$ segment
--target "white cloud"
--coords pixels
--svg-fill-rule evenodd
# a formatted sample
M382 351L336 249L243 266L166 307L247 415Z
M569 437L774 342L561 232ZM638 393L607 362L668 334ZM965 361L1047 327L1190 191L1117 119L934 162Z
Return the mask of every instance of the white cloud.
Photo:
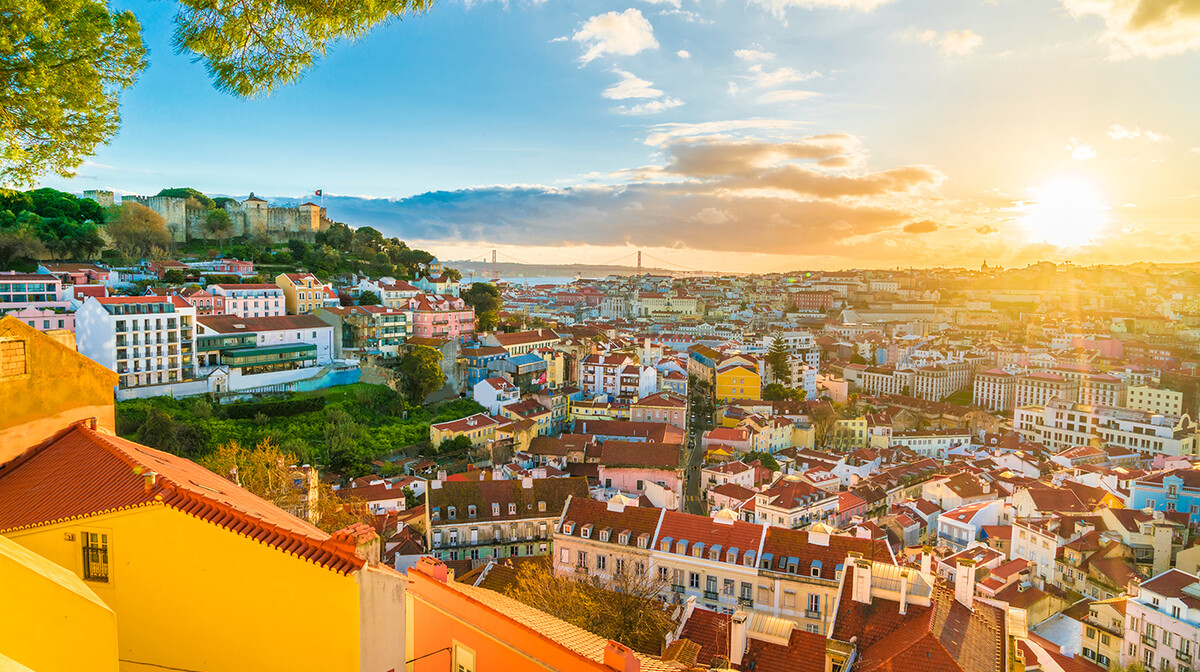
M603 97L614 100L620 100L632 98L656 98L663 95L663 91L653 88L653 83L638 77L629 72L615 69L612 71L620 77L620 81L602 93Z
M573 36L573 40L586 46L587 50L579 60L585 64L605 54L624 55L633 55L648 49L656 49L659 45L653 34L653 27L639 10L631 8L621 12L610 12L589 18Z
M680 49L675 54L680 58L686 60L691 58L691 55L689 51Z
M739 49L734 52L735 57L747 62L764 61L773 59L776 54L755 49Z
M695 214L692 218L704 225L714 226L726 223L731 220L729 216L724 210L718 209L714 207L706 207Z
M732 96L737 94L741 91L739 85L735 82L732 81L728 83L727 90L728 94Z
M621 106L613 110L620 114L631 115L643 115L660 113L666 110L681 106L685 103L680 99L669 97L662 98L631 106Z
M784 134L789 135L802 129L806 124L794 120L757 118L753 119L689 123L676 122L659 124L649 127L650 132L644 143L650 146L660 146L674 139L705 135L719 135L724 136L735 132L750 131L764 131L774 134Z
M1142 140L1152 143L1162 143L1170 140L1169 136L1148 130L1144 130L1136 126L1130 127L1126 127L1119 124L1114 124L1109 127L1108 135L1113 141L1128 140Z
M1111 55L1116 58L1127 58L1141 56L1152 58L1183 53L1190 50L1200 50L1200 3L1195 0L1062 0L1062 5L1075 16L1095 15L1104 20L1106 28L1101 40L1109 45Z
M787 9L793 7L809 9L825 8L847 10L872 11L878 7L895 0L751 0L754 4L758 4L777 17L782 19Z
M932 45L936 45L940 54L944 57L966 56L973 52L982 42L982 37L968 29L950 30L940 34L934 30L921 30L910 28L897 34L902 40Z
M749 77L755 87L769 88L785 84L801 82L821 77L821 73L815 71L803 72L786 67L781 67L771 71L765 71L760 63L749 67L749 71L752 73Z
M945 31L938 43L940 52L944 56L967 56L982 43L982 37L968 29Z
M786 102L794 102L806 100L824 95L817 92L801 90L789 90L785 89L768 92L760 96L757 100L758 103L763 104Z
M649 4L665 4L673 6L677 9L681 7L681 0L641 0Z
M1190 154L1200 155L1200 147L1195 147L1188 150Z
M564 42L570 40L568 39L571 39L566 36L559 36L561 37L557 37L550 40L551 43Z
M1082 161L1092 159L1097 156L1095 147L1077 138L1069 138L1067 148L1071 153L1072 158L1077 161Z

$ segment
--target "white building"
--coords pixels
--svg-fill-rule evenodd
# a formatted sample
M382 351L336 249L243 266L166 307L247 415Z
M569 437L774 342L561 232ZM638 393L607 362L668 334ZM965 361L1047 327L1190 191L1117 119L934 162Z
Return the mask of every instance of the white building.
M254 283L250 284L217 284L209 286L209 291L224 298L224 310L226 314L253 318L286 315L285 297L282 288L274 284Z
M76 336L78 352L119 373L118 394L123 389L181 382L192 377L194 369L194 354L191 347L196 309L178 296L154 297L115 297L89 298L76 314Z
M1012 411L1015 407L1015 396L1017 381L1017 377L1001 369L990 369L976 375L974 382L973 399L975 404L993 412Z
M1193 669L1194 660L1200 652L1200 579L1177 569L1171 569L1151 579L1140 586L1136 595L1126 601L1127 626L1124 633L1125 645L1121 662L1125 664L1140 663L1150 670L1176 670Z
M910 449L923 457L929 457L937 459L945 459L951 449L970 443L971 437L969 428L951 428L939 430L925 430L893 431L890 442L891 446L902 446Z
M1129 408L1146 411L1151 413L1175 416L1183 415L1183 393L1178 391L1142 386L1132 386L1127 389L1126 401L1125 405Z
M1054 399L1045 406L1018 407L1014 413L1014 429L1031 441L1040 442L1056 452L1072 447L1089 445L1095 436L1106 444L1115 444L1131 450L1168 455L1195 455L1198 445L1196 433L1197 425L1187 415L1177 416L1164 415L1136 409L1078 404Z
M1018 377L1015 394L1015 407L1032 406L1043 406L1053 399L1059 399L1072 402L1078 399L1078 384L1060 375L1051 373L1031 373Z
M631 358L624 355L603 355L591 354L582 360L580 366L580 380L585 396L592 397L600 395L615 397L624 396L638 398L648 396L657 391L657 372L653 367L637 365Z
M518 387L508 380L502 377L492 377L480 381L475 384L472 391L472 398L494 415L499 413L502 406L519 401L520 392Z
M984 526L993 526L998 524L1003 503L998 500L990 500L964 505L942 514L938 517L938 534L939 542L948 545L956 551L962 550L979 539L979 534Z

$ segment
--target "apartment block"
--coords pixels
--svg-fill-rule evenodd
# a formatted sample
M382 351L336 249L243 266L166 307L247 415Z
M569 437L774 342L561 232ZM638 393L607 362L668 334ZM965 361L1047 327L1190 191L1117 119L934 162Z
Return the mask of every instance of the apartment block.
M196 316L194 308L179 296L155 297L89 297L76 313L76 339L79 352L118 373L118 390L181 382L193 378L195 371L195 354L192 346Z

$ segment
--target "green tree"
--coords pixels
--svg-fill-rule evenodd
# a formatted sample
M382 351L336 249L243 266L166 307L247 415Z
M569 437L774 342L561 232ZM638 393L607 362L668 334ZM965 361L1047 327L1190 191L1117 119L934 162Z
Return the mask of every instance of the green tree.
M232 221L227 211L219 208L208 209L204 225L206 232L215 239L226 241L232 232L233 226Z
M145 420L137 431L137 442L167 452L174 453L178 451L177 427L174 421L165 411L152 406L147 412Z
M0 269L7 270L14 261L21 258L37 259L48 253L47 248L31 230L25 227L16 229L0 230Z
M769 401L787 401L802 402L806 397L806 391L792 388L783 385L779 383L770 383L762 388L762 399Z
M215 201L198 190L190 187L179 187L175 188L163 188L156 196L177 197L187 199L194 199L202 209L208 210L216 207Z
M440 352L428 346L417 346L401 359L399 367L403 389L411 402L416 405L422 404L427 396L443 387L446 379L440 365L442 357Z
M153 248L168 248L173 240L162 216L137 202L123 203L117 216L107 227L106 231L112 240L115 247L127 256L136 258L148 255Z
M182 284L185 280L185 278L182 270L175 268L165 271L163 278L164 282L174 285Z
M503 304L499 289L491 283L475 282L460 296L466 304L472 306L475 310L477 331L493 331L498 324L498 314Z
M358 303L361 305L381 305L381 300L379 295L371 291L365 291L360 294Z
M743 462L748 463L758 460L762 467L775 471L780 471L780 466L776 458L772 454L761 451L752 451L745 454L742 459Z
M470 449L473 445L470 437L464 435L460 435L452 438L444 439L436 448L434 452L439 455L454 455L462 453Z
M766 362L770 370L772 380L778 383L789 383L791 380L791 374L789 352L781 337L774 337L765 357Z
M132 84L146 64L146 51L142 43L138 21L130 11L112 13L100 0L61 0L50 4L34 0L8 0L0 13L0 135L0 184L31 184L48 172L68 177L97 146L113 138L119 125L119 94Z

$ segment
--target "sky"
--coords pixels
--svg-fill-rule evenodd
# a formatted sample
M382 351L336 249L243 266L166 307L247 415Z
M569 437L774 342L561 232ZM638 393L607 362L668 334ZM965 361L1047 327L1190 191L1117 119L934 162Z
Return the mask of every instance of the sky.
M622 1L442 0L431 10L376 28L359 41L339 43L301 82L249 101L215 91L202 66L171 50L172 3L114 1L142 21L151 65L122 99L122 130L69 180L48 177L44 185L76 192L100 187L138 195L186 185L210 194L257 195L285 204L309 199L321 188L330 218L356 226L369 225L446 259L484 259L495 248L503 261L633 264L636 249L664 268L765 272L810 269L1023 265L1043 260L1100 263L1200 262L1200 0L626 0Z

